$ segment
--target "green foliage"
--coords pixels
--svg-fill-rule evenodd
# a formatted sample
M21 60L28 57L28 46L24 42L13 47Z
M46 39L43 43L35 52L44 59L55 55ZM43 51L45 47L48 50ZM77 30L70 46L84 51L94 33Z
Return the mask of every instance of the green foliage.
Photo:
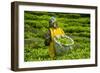
M56 60L74 59L83 59L90 58L90 16L89 14L67 13L63 13L43 12L29 11L25 11L24 14L24 25L25 23L24 28L24 49L25 47L24 54L24 60L27 61L37 61L52 60L49 56L48 51L49 53L48 48L48 46L45 46L44 42L45 40L44 36L45 34L48 30L49 26L49 21L50 17L55 16L57 19L58 26L64 30L65 34L69 36L74 40L75 44L73 45L73 49L71 49L67 51L62 55L56 55Z
M64 45L68 44L72 44L71 40L69 38L61 37L57 39L57 41Z

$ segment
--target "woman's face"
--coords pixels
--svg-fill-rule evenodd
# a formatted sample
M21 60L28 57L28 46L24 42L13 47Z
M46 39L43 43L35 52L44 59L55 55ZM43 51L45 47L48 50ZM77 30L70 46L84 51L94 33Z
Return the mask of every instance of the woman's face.
M56 28L57 28L57 24L55 23L53 23L53 27Z
M57 28L58 27L57 22L55 17L51 17L49 21L49 23L50 27Z
M50 22L51 27L56 28L57 28L57 23L55 22Z

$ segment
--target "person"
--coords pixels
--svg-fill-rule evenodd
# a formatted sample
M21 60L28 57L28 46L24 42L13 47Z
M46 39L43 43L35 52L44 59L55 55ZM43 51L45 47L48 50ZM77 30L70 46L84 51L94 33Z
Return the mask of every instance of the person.
M62 36L65 35L64 31L62 31L64 30L59 27L58 26L57 21L55 17L51 17L49 21L49 29L45 35L45 45L48 46L49 46L49 51L48 49L49 56L53 59L55 59L56 51L54 45L55 45L54 40L54 38L58 36Z

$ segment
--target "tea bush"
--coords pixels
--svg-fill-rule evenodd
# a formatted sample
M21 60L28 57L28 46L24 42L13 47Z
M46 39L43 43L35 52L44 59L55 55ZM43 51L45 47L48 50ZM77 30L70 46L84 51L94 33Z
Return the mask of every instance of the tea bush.
M44 42L45 40L44 36L47 31L48 31L49 27L49 19L53 16L55 16L57 20L58 24L59 27L63 29L66 35L71 37L74 41L75 42L73 46L73 49L67 51L62 55L56 55L56 60L60 60L75 59L85 59L90 58L90 15L88 14L83 14L67 13L45 12L28 11L24 11L24 49L25 47L24 52L24 60L27 61L37 61L52 60L49 56L48 51L48 46L45 46Z

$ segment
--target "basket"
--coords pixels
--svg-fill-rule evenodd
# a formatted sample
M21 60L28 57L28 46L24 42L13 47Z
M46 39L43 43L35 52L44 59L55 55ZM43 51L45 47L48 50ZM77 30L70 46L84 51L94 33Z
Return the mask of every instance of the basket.
M60 54L65 52L70 49L72 49L72 47L74 43L73 39L67 36L65 36L63 37L69 39L71 43L69 44L62 44L55 39L57 38L54 38L54 41L55 45L54 45L56 52L56 54Z

